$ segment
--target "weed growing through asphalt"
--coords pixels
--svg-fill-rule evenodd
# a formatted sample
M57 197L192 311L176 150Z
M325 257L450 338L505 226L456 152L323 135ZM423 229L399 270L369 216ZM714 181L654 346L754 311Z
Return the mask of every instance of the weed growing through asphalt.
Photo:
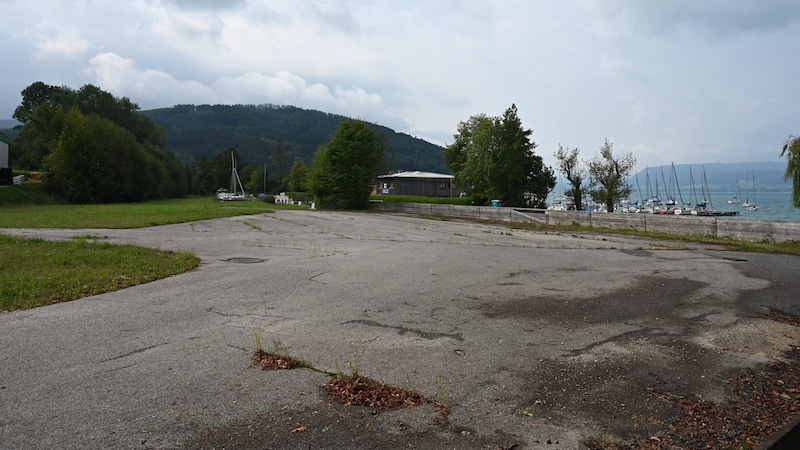
M272 349L268 351L264 349L262 331L259 327L253 330L254 343L256 349L252 359L253 366L259 366L264 370L272 370L302 368L310 368L310 366L303 360L288 355L285 348L278 337L274 336L272 340Z
M269 352L263 349L263 338L261 328L255 328L253 333L256 350L252 359L252 366L259 366L264 370L305 368L331 376L322 386L328 396L348 406L358 405L371 407L379 410L402 406L413 406L425 404L435 405L435 410L444 416L436 423L446 423L450 405L449 393L441 378L437 380L438 401L433 401L411 389L388 385L382 382L362 375L361 370L365 352L363 347L356 345L352 346L353 357L347 364L350 373L346 375L337 365L337 373L316 368L302 360L297 359L288 355L278 339L273 339L273 351Z
M443 378L441 374L437 374L437 395L438 403L441 409L443 414L448 414L450 407L450 396L449 391L447 387L444 382Z
M360 372L361 368L364 358L364 348L356 344L351 344L352 352L352 356L351 360L347 362L347 364L350 370L350 376L355 379L360 378Z
M253 329L253 333L255 348L257 353L259 352L263 352L264 350L262 336L262 332L261 328L257 328L259 327Z

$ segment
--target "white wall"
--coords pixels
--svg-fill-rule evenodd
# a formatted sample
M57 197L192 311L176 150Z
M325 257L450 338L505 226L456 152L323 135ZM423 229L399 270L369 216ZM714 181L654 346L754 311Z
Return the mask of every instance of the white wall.
M4 142L0 141L0 168L7 168L11 166L9 166L8 153L8 146L9 145Z

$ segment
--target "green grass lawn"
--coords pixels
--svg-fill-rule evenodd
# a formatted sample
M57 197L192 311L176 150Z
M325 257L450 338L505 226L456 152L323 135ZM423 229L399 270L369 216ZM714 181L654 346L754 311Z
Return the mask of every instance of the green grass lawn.
M0 187L0 312L31 308L90 296L160 279L194 269L200 260L189 252L173 252L127 245L116 245L84 239L63 242L18 238L2 234L2 228L136 228L241 215L269 213L277 209L307 209L299 206L269 204L262 201L242 202L220 202L211 197L191 197L129 204L81 205L68 204L47 193L40 184Z
M305 208L301 206L272 204L258 200L247 202L220 202L211 197L191 197L134 203L116 204L89 204L85 205L67 204L47 196L41 185L24 185L0 188L0 228L136 228L241 215L268 213L276 209Z
M117 245L80 239L69 241L48 241L41 239L21 238L0 234L0 312L24 309L77 299L152 281L194 269L199 263L199 259L191 253L166 251L129 245Z

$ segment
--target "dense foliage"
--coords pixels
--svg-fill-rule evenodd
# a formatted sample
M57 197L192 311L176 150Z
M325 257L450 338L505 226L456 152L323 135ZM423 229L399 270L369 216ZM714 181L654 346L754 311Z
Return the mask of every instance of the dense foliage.
M613 153L613 143L606 139L604 143L600 148L600 154L588 162L588 172L592 180L590 187L590 193L594 201L605 204L607 212L614 212L614 203L630 195L632 187L628 182L628 177L636 164L636 159L629 153L617 158Z
M388 148L385 136L376 129L359 120L348 120L341 123L333 137L315 153L312 166L307 172L307 186L321 207L329 209L367 209L369 202L369 196L373 188L373 180L386 170L386 156Z
M287 187L283 181L295 160L311 163L315 151L332 137L340 124L349 118L343 116L295 107L294 106L262 105L179 105L169 108L151 110L142 112L165 129L167 147L187 161L197 157L214 158L222 148L234 147L239 151L243 163L261 166L268 160L268 183L278 189ZM447 169L444 164L441 147L382 126L375 126L379 133L385 136L393 152L389 157L389 168L395 170L420 170L446 173Z
M86 85L77 90L64 86L51 86L37 81L22 91L23 100L14 113L14 118L22 123L22 129L12 143L12 158L16 168L42 171L45 186L61 195L68 201L78 203L128 202L182 196L188 194L189 184L186 169L172 154L164 151L164 133L150 119L139 113L139 107L126 98L118 98L92 85Z
M552 169L544 164L542 158L534 153L536 144L530 140L531 130L524 129L518 116L516 105L507 109L502 117L492 117L482 114L471 116L467 121L458 123L458 132L454 137L454 143L447 147L444 152L445 163L453 172L457 186L469 192L476 204L485 204L490 200L500 200L504 205L542 207L546 206L546 197L555 185L555 177Z
M785 173L785 180L792 180L792 203L794 207L800 207L800 136L789 136L784 143L781 155L787 157L787 167Z

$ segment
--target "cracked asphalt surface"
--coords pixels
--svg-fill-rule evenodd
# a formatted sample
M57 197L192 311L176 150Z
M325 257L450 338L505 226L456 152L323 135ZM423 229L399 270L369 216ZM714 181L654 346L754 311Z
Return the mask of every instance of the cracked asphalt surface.
M0 232L53 239L89 234L107 241L195 252L203 263L193 272L111 293L30 310L0 314L0 448L512 448L578 449L587 438L644 438L666 426L677 412L673 405L646 392L646 388L659 381L676 394L722 401L731 393L724 380L747 367L757 370L800 341L799 328L755 317L766 306L799 315L797 256L744 254L641 238L573 233L538 233L485 224L431 220L403 215L280 210L276 213L129 230L4 229ZM267 348L274 345L318 368L336 372L357 363L362 374L451 404L445 424L431 405L380 411L331 403L320 388L328 377L306 369L266 372L250 367L257 327Z

